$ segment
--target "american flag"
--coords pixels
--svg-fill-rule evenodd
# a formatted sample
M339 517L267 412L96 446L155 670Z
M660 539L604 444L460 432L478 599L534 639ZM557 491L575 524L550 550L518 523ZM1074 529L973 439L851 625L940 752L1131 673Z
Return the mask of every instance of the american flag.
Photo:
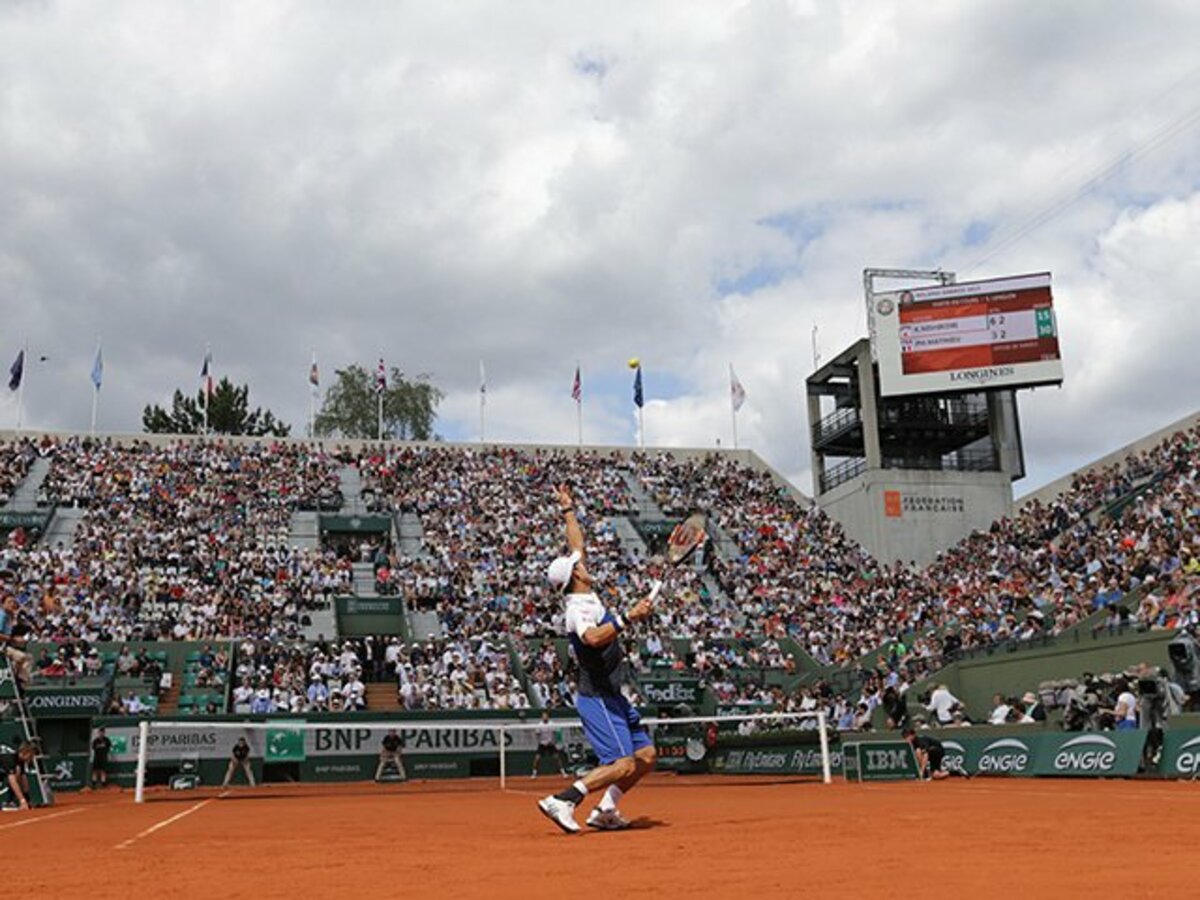
M578 403L581 402L582 395L581 376L580 367L577 365L575 372L571 394L573 400Z
M384 361L381 357L378 363L375 381L375 393L380 394L385 392L387 388L387 379Z

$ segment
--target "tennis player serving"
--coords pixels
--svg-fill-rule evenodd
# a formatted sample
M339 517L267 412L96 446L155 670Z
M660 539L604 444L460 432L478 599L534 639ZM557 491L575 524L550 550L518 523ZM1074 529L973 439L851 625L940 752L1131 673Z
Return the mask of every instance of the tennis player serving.
M583 532L575 514L573 497L567 487L558 487L554 494L565 518L568 555L559 557L549 565L548 578L554 587L565 593L565 627L580 667L575 704L586 736L601 764L564 791L538 801L541 812L567 834L581 831L573 812L588 794L604 790L604 795L585 821L588 826L602 830L619 830L631 827L617 808L621 799L656 763L656 750L637 712L620 690L627 679L627 668L619 636L626 622L640 622L649 616L661 585L656 583L650 595L637 603L623 617L605 608L593 590L593 577L586 567Z

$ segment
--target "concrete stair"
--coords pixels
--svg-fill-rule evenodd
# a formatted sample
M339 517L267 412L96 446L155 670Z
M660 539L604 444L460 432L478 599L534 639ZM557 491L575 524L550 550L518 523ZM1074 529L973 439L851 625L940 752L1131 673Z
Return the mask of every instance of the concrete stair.
M339 511L341 515L366 515L367 511L362 499L362 481L360 473L356 466L343 466L338 472L340 487L344 503Z
M54 547L61 543L66 550L73 547L75 533L86 511L80 508L59 506L55 511L45 532L42 536L40 542L42 546Z
M15 512L32 512L38 508L38 495L42 485L50 469L51 464L49 459L39 457L32 462L30 468L25 477L17 486L12 495L9 502L5 507L6 511Z
M314 511L295 511L291 517L289 532L289 541L292 546L305 550L317 549L320 545L319 514Z
M353 592L360 597L372 596L376 594L374 568L371 563L356 562L352 563L353 580Z
M174 714L178 709L181 690L182 673L176 673L172 680L172 686L164 693L159 697L159 715Z
M643 518L649 520L662 520L666 518L662 510L645 489L635 475L630 472L621 472L623 477L634 501L636 512Z
M331 603L330 605L307 613L310 619L311 624L300 629L306 641L315 641L322 637L329 640L337 638L338 634L336 614Z
M648 556L648 549L641 535L626 516L615 516L608 519L619 541L624 549L632 551L642 558Z
M439 638L443 636L442 626L440 620L435 612L411 612L409 616L409 634L412 641L421 641L430 638Z
M408 558L421 558L426 557L424 532L422 521L416 513L409 511L399 513L397 549L401 555Z

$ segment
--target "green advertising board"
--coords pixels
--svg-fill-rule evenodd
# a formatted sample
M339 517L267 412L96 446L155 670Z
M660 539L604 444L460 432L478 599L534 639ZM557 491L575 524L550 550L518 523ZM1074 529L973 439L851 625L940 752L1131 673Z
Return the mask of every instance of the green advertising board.
M946 752L943 769L977 775L1100 777L1127 777L1138 773L1146 738L1146 731L1098 732L1040 732L995 734L988 736L942 734L939 738Z
M1194 779L1200 776L1200 730L1188 729L1189 730L1173 731L1169 730L1164 733L1164 741L1159 764L1159 771L1165 777Z
M43 770L54 791L59 792L78 791L86 785L90 774L90 762L88 753L75 753L56 756L47 756L42 760Z
M392 524L391 517L380 515L363 515L359 516L322 514L319 518L319 528L322 533L355 534L386 534L390 532Z
M710 758L711 772L720 774L743 775L802 775L819 776L823 774L820 749L818 745L790 746L775 747L718 748ZM844 765L842 748L833 744L830 748L830 771L841 770Z
M846 745L844 749L843 766L847 778L853 778L858 781L915 780L918 776L917 762L912 747L905 741L862 741Z
M89 684L78 683L74 684L32 685L25 690L26 709L32 718L86 718L102 714L108 697L108 684L94 682Z
M16 699L15 677L13 672L4 653L0 653L0 701L9 701Z
M297 723L294 722L271 723L278 726L268 728L265 735L263 756L264 762L282 762L303 761L306 757L304 735L302 730L286 727Z

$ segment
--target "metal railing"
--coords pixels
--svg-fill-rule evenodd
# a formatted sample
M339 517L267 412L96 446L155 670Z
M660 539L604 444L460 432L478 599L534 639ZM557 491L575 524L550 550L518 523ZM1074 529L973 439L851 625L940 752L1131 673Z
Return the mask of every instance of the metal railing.
M849 459L825 470L820 479L822 493L826 492L843 483L852 479L866 470L867 466L865 458L858 457Z

